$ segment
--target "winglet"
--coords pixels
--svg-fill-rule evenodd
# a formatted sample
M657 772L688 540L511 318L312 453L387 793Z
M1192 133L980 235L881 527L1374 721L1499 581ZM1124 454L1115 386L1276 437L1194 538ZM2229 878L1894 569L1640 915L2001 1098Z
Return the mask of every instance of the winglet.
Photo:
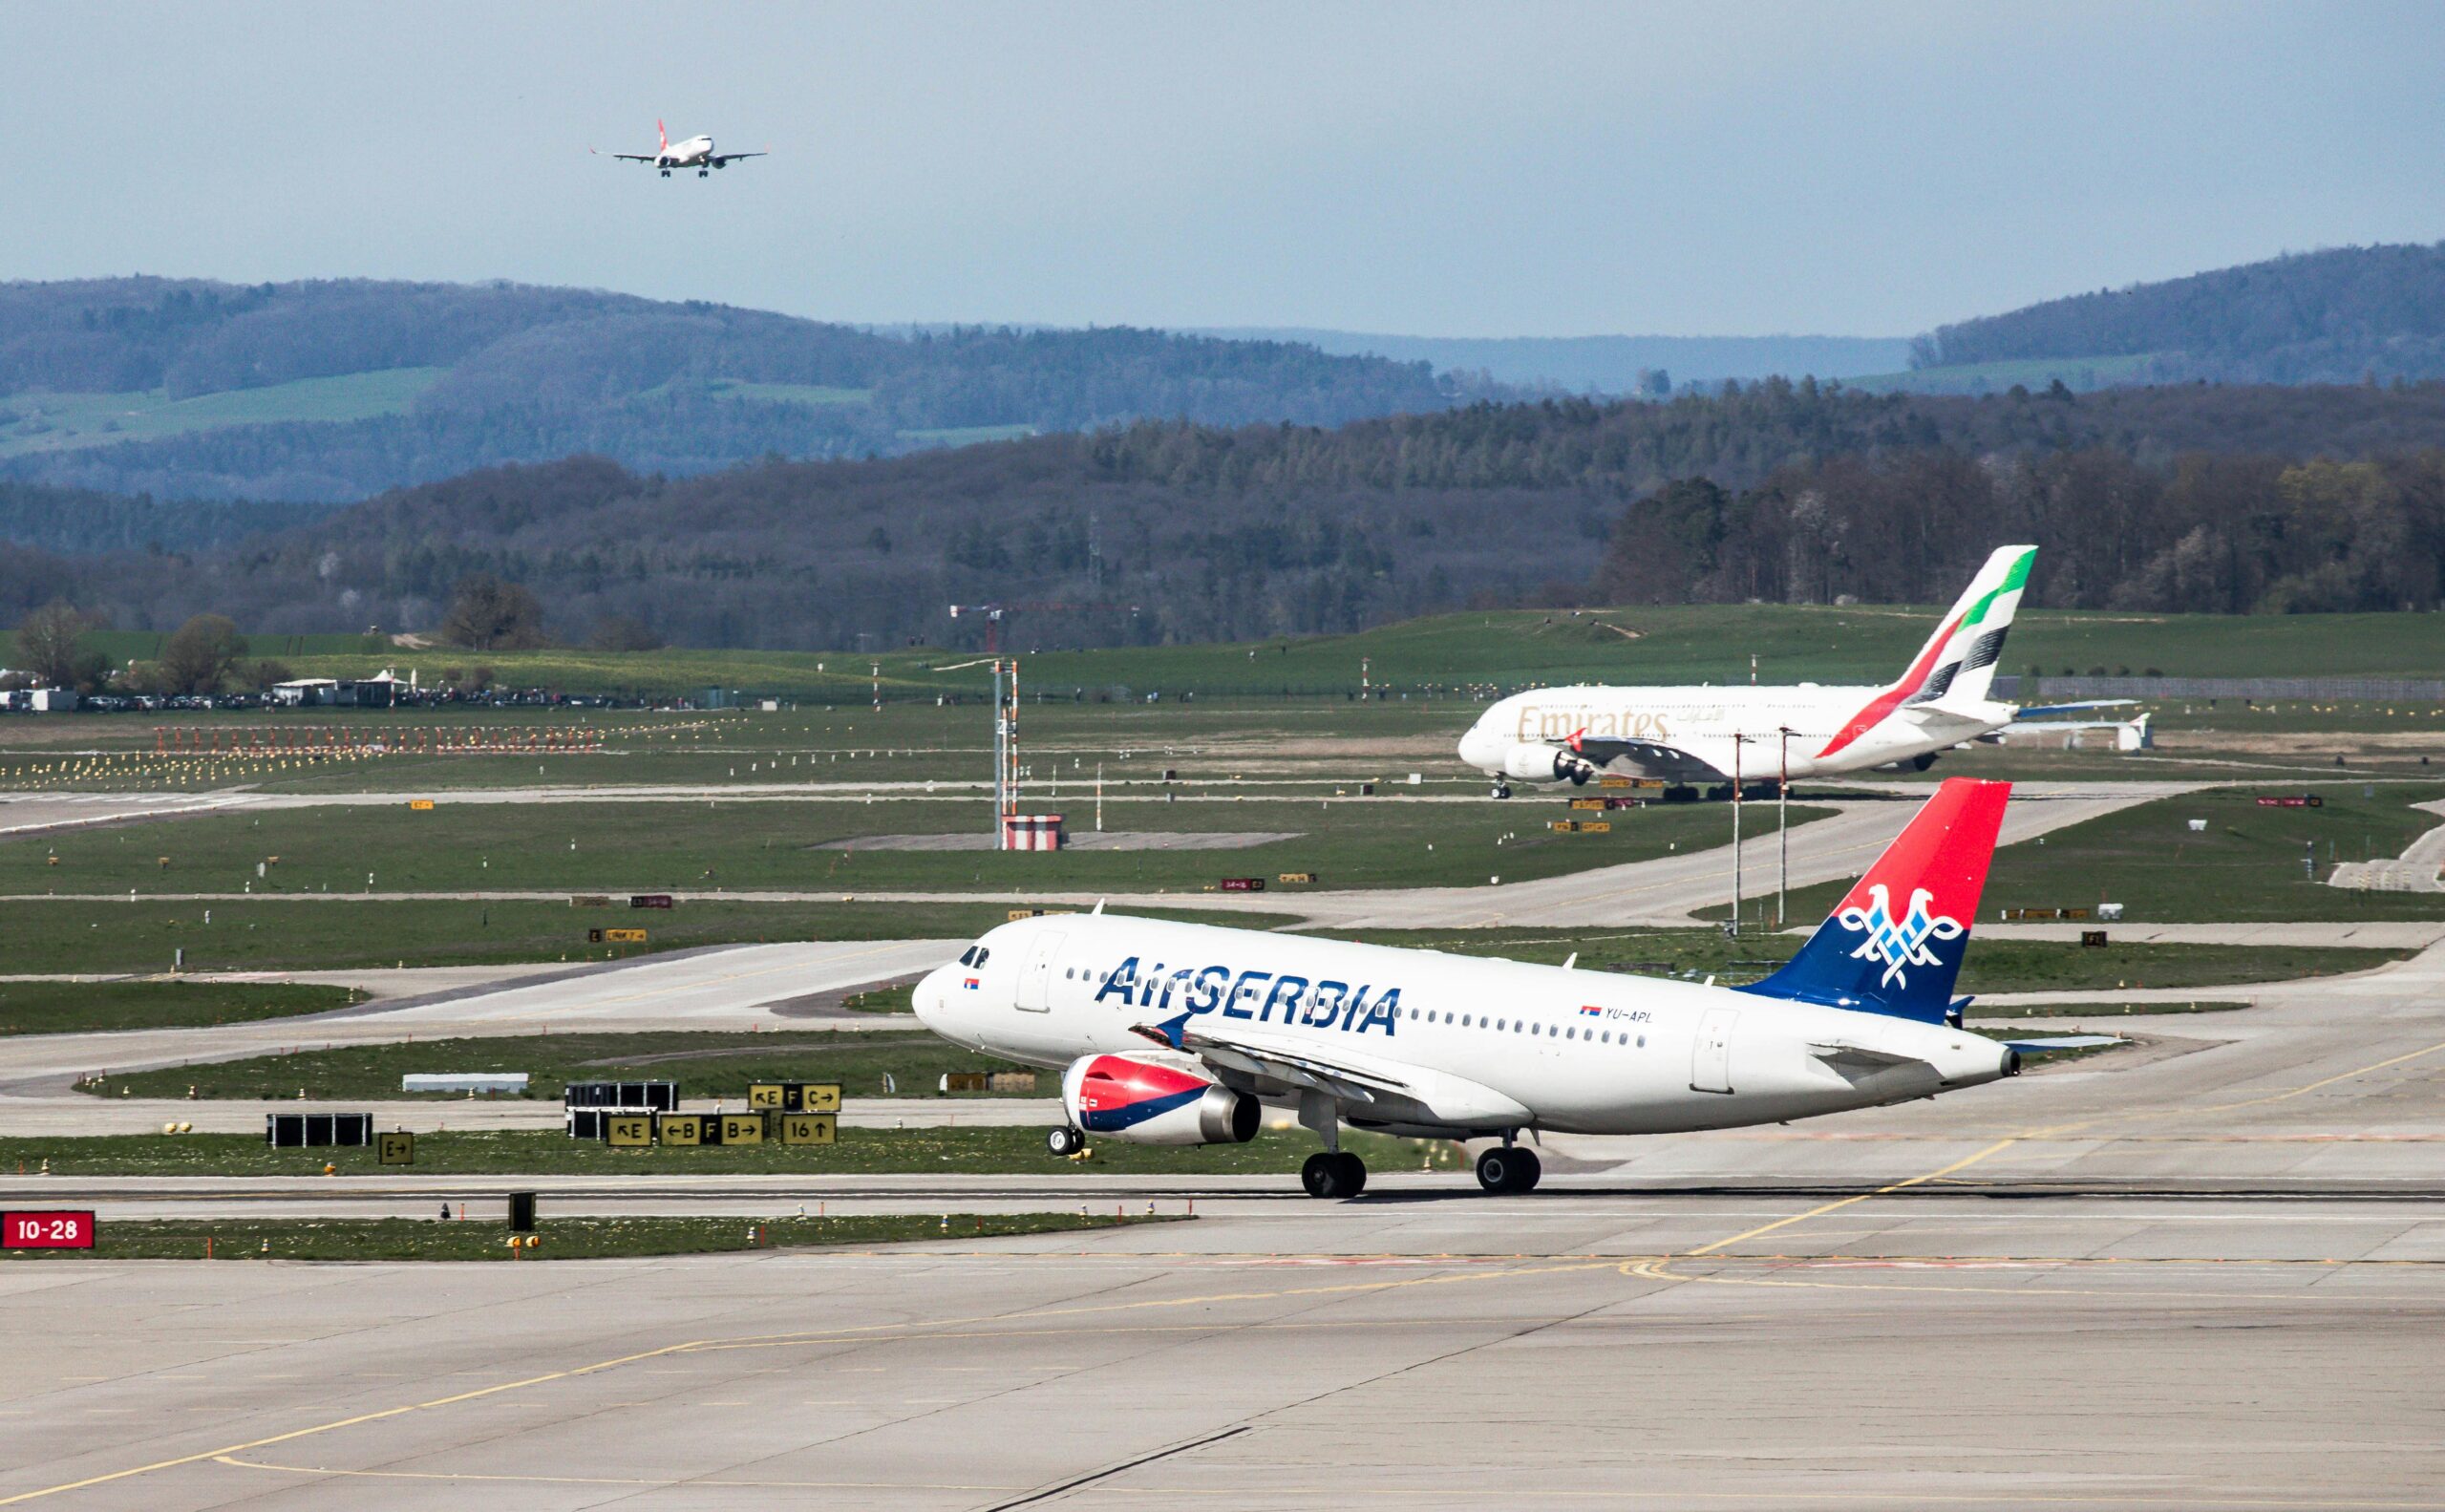
M1953 992L2011 787L2006 782L1955 778L1945 781L1847 894L1793 959L1770 976L1738 991L1942 1023L1954 1008Z
M1183 1048L1185 1030L1190 1014L1184 1011L1171 1019L1150 1024L1132 1025L1131 1033L1177 1051Z

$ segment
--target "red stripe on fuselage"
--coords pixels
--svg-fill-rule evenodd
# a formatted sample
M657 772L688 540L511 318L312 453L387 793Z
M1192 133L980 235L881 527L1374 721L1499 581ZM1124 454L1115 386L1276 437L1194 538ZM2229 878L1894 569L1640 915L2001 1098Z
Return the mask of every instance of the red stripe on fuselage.
M1924 654L1902 678L1859 711L1818 754L1819 758L1835 755L1883 721L1907 696L1924 685L1936 661L1950 643L1960 625L1958 617L1930 641Z

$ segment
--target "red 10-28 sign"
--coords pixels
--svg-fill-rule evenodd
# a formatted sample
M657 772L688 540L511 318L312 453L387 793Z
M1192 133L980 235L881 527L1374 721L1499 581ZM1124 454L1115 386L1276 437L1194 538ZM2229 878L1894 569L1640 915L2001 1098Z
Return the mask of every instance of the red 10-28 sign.
M10 1211L0 1214L0 1248L94 1248L96 1232L95 1216L92 1211L50 1210L46 1211Z

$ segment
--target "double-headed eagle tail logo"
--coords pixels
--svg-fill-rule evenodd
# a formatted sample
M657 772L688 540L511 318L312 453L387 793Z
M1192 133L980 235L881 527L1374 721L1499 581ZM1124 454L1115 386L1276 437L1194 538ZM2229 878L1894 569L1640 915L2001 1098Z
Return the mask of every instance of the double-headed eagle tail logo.
M1880 986L1907 986L1906 967L1941 965L1940 960L1927 947L1930 940L1953 940L1965 934L1965 927L1957 919L1930 914L1928 907L1933 896L1929 889L1914 888L1905 917L1897 920L1892 913L1887 886L1882 884L1870 884L1868 907L1847 906L1838 913L1837 920L1844 928L1863 932L1866 938L1849 955L1860 960L1881 960L1885 964Z

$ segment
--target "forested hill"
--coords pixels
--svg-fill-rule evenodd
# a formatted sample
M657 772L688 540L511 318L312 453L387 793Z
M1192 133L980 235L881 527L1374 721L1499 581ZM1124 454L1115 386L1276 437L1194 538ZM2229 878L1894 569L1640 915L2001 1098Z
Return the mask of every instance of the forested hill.
M2169 281L2055 299L2009 312L1944 326L1914 344L1914 369L1936 369L2038 360L2131 359L2110 367L2118 382L2217 381L2265 383L2339 383L2445 376L2445 244L2343 248L2285 257Z
M218 548L70 558L0 546L0 615L63 595L128 628L167 628L206 608L265 633L434 628L461 579L485 572L530 587L557 634L579 640L624 620L683 644L821 649L973 639L944 606L1002 600L1107 601L1138 610L1030 616L1023 644L1209 640L1344 629L1471 604L1606 601L1945 602L1994 544L2028 540L2044 548L2035 600L2050 607L2251 610L2435 607L2445 549L2445 385L2294 390L2190 387L2055 397L1927 398L1769 383L1730 394L1645 403L1484 405L1325 429L1273 424L1234 429L1161 421L869 461L765 463L683 479L641 476L600 458L490 469L386 495L280 534Z
M903 338L755 310L563 288L348 281L237 286L200 281L131 278L0 285L0 474L58 484L169 496L339 500L497 463L594 452L642 470L692 474L767 457L882 457L958 442L1165 416L1222 425L1281 421L1316 425L1448 406L1456 395L1423 364L1329 354L1293 343L1222 340L1120 328L1075 330L961 329Z

